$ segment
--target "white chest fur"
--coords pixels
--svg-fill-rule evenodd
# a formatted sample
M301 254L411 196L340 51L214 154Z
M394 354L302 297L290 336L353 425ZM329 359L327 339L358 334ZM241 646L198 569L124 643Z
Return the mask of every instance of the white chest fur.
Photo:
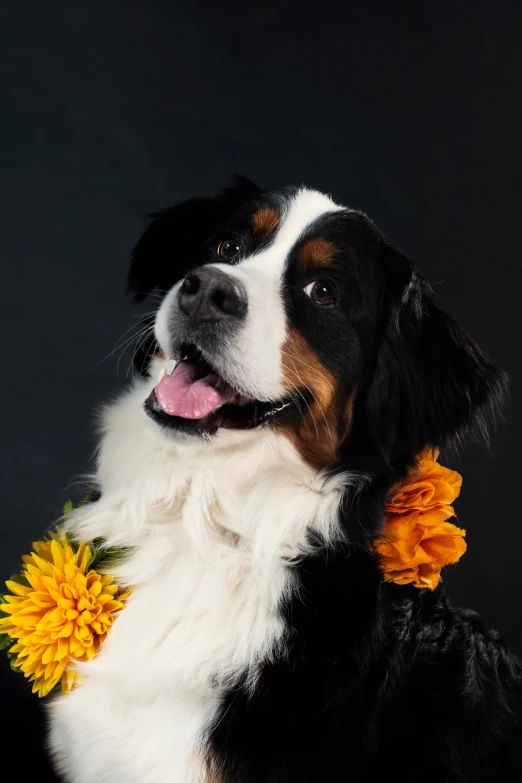
M285 628L278 611L283 598L292 588L292 562L307 551L307 531L313 527L328 537L335 536L336 510L347 477L324 478L305 466L284 438L263 432L220 448L178 446L158 433L140 410L145 388L141 385L108 410L97 478L102 488L102 500L77 512L72 524L76 533L86 540L103 535L110 543L135 547L134 554L114 571L122 583L135 586L97 658L82 667L83 683L66 697L57 697L51 707L51 746L68 780L77 783L191 783L204 780L202 743L206 726L216 713L224 690L244 675L254 684L258 666L285 645Z
M284 563L274 570L271 582L248 566L248 554L218 546L213 560L202 559L183 535L182 525L174 523L164 540L165 556L159 559L157 551L151 553L156 573L136 588L113 628L99 657L84 669L85 682L67 697L59 698L53 708L54 721L53 742L55 749L66 747L71 781L194 781L203 779L199 741L219 702L221 688L249 668L254 676L256 664L269 655L282 637L282 624L277 614L278 603L288 581L288 573ZM148 557L146 543L137 555L140 559Z

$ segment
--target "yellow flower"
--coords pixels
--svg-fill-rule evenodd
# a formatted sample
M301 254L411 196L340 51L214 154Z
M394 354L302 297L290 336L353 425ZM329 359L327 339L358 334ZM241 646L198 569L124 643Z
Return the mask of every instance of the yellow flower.
M98 650L114 620L114 613L124 606L112 576L102 575L87 569L92 560L92 551L83 542L74 550L64 535L52 534L48 540L33 543L33 553L24 557L24 569L19 581L7 581L6 585L12 594L4 596L6 603L0 604L0 611L7 615L0 619L0 634L6 634L16 642L8 650L14 664L33 684L32 690L42 698L62 679L62 691L69 692L76 675L70 662L91 660Z
M466 550L465 531L446 520L455 515L451 504L459 496L462 480L460 474L437 464L437 453L427 452L420 456L416 469L393 489L386 505L386 520L383 535L374 545L386 581L391 581L401 584L412 584L416 587L435 589L440 579L440 570L446 565L456 563Z

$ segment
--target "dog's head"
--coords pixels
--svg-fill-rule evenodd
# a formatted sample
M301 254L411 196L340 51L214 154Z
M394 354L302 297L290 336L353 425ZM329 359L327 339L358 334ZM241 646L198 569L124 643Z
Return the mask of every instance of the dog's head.
M147 412L163 430L181 437L202 436L212 444L235 432L269 427L290 440L306 461L318 469L336 465L348 446L370 456L376 451L390 464L406 463L427 446L440 447L469 428L483 429L484 414L496 411L505 388L505 378L437 303L429 285L418 275L410 262L363 213L340 206L318 191L295 187L278 193L265 192L242 177L211 199L194 199L153 215L153 220L133 251L128 287L139 302L155 289L163 296L155 321L154 372L159 372L158 382L145 404Z

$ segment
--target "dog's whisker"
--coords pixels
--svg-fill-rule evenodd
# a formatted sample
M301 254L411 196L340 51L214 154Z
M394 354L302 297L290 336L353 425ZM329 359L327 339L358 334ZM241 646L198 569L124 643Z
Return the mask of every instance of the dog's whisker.
M316 419L309 403L302 392L297 386L296 384L289 380L290 383L295 390L300 396L304 402L308 409L311 417L314 424L316 433L316 437L319 438L319 432ZM307 386L303 383L301 379L297 373L282 362L283 366L287 370L295 375L299 382L303 384L308 391L310 391Z
M139 340L144 334L150 331L151 327L144 327L135 334L133 334L129 337L118 347L119 355L116 368L117 372L117 377L119 377L119 366L122 358L125 352L134 342Z
M134 371L134 366L135 358L138 352L147 340L149 338L153 325L147 331L143 333L140 339L136 343L126 374L126 379L128 378L129 370ZM146 355L146 360L148 360L153 345L151 345L147 348Z
M142 329L139 329L140 324L132 324L117 340L112 350L94 366L93 371L97 369L100 365L122 348L123 349L135 339L141 333ZM131 334L129 338L124 339L128 333L138 329L137 334ZM150 325L146 325L142 328L150 328ZM140 320L144 320L143 315Z
M333 394L335 395L335 391L333 386L327 377L315 367L305 362L299 357L293 355L287 350L283 349L283 351L289 357L293 356L293 358L301 362L306 366L313 370L316 374L327 382L331 389ZM336 446L327 417L322 406L318 400L314 397L315 400L322 414L329 436L332 447L334 450ZM306 387L310 392L313 396L313 391Z
M320 403L314 397L314 401L315 401L323 417L330 441L333 449L335 449L335 444L330 428L329 423L322 407ZM304 382L297 373L294 373L305 389L307 389L313 397L314 396L312 390ZM312 417L316 426L317 437L319 437L317 425L317 422L310 407L307 403L309 409ZM291 369L287 367L286 369Z
M283 349L286 354L291 356L298 361L312 370L317 375L323 379L329 385L331 389L333 394L335 395L335 390L331 382L323 373L319 371L317 367L315 367L304 361L301 357L291 353L288 349Z
M316 433L316 437L319 437L318 426L317 428L317 423L312 410L308 402L302 392L297 386L294 382L289 379L289 382L291 386L300 396L307 407L310 413L310 415L315 426ZM289 372L293 371L283 363L283 365ZM306 428L310 431L307 423L305 422Z
M138 351L147 339L151 333L154 327L151 325L144 330L137 339L135 344L131 358L126 372L125 379L128 380L129 371L134 367L134 361Z
M309 387L302 379L295 370L294 373L298 379L303 385L312 395L323 417L332 447L335 449L335 443L330 427L327 417L322 406L313 394L312 390ZM284 350L282 350L282 353L285 354L292 360L291 354ZM330 385L333 391L333 388L330 383ZM294 362L292 362L294 365L295 368ZM317 430L317 424L316 427Z

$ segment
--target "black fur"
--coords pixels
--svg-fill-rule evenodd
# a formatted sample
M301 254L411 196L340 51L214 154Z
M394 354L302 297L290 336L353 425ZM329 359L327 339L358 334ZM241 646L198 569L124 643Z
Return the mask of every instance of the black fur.
M464 332L452 318L441 309L429 284L422 279L405 256L387 242L381 244L380 260L390 276L383 311L384 327L377 352L375 371L365 394L365 403L371 430L381 445L383 455L393 464L399 464L417 454L426 446L442 447L454 444L467 432L487 442L487 424L493 422L500 413L507 389L506 375L489 362L479 348Z
M136 303L142 302L154 289L160 297L165 295L171 287L195 267L201 264L201 254L205 244L217 231L226 226L230 219L246 204L251 204L263 191L244 176L235 176L214 198L194 198L173 207L153 212L149 216L152 220L132 251L130 268L127 281L127 289ZM147 337L139 342L133 354L133 364L140 375L145 375L156 346L153 334L149 333ZM154 320L155 314L144 318L137 327L149 327Z
M227 694L208 734L209 755L222 783L357 783L387 778L436 783L522 781L522 669L517 659L508 653L495 633L486 631L476 613L452 607L441 589L430 591L384 583L371 550L372 539L381 528L387 494L426 446L451 446L467 432L485 437L487 421L499 412L507 380L438 304L431 289L409 262L363 214L351 212L329 218L315 230L333 239L352 263L332 275L351 275L350 297L336 313L325 313L321 330L310 325L305 300L293 291L292 265L287 269L287 306L292 319L324 363L343 380L347 394L357 388L352 429L336 468L371 476L361 491L347 498L340 519L350 542L326 549L319 540L313 554L294 566L297 588L281 609L288 627L285 654L265 665L253 693L243 684ZM128 286L138 300L155 288L164 291L202 259L203 244L243 208L265 195L247 180L240 180L213 199L197 199L159 214L135 249ZM325 339L325 333L340 334L336 318L345 318L342 341Z
M191 199L174 207L161 210L151 214L152 221L136 245L132 253L130 270L128 278L128 291L133 295L135 302L142 302L155 288L164 294L190 270L201 263L201 251L204 242L222 226L245 204L252 200L262 192L257 186L245 177L238 176L232 179L231 183L213 198L199 198Z
M518 662L508 654L494 633L486 633L476 613L452 608L442 592L383 584L373 558L361 549L345 547L326 553L320 550L297 567L300 591L283 609L289 628L289 655L265 666L253 696L241 687L227 697L211 733L212 751L225 773L222 779L236 783L297 783L368 781L388 778L443 783L454 781L518 781L522 779L521 716L521 671Z

